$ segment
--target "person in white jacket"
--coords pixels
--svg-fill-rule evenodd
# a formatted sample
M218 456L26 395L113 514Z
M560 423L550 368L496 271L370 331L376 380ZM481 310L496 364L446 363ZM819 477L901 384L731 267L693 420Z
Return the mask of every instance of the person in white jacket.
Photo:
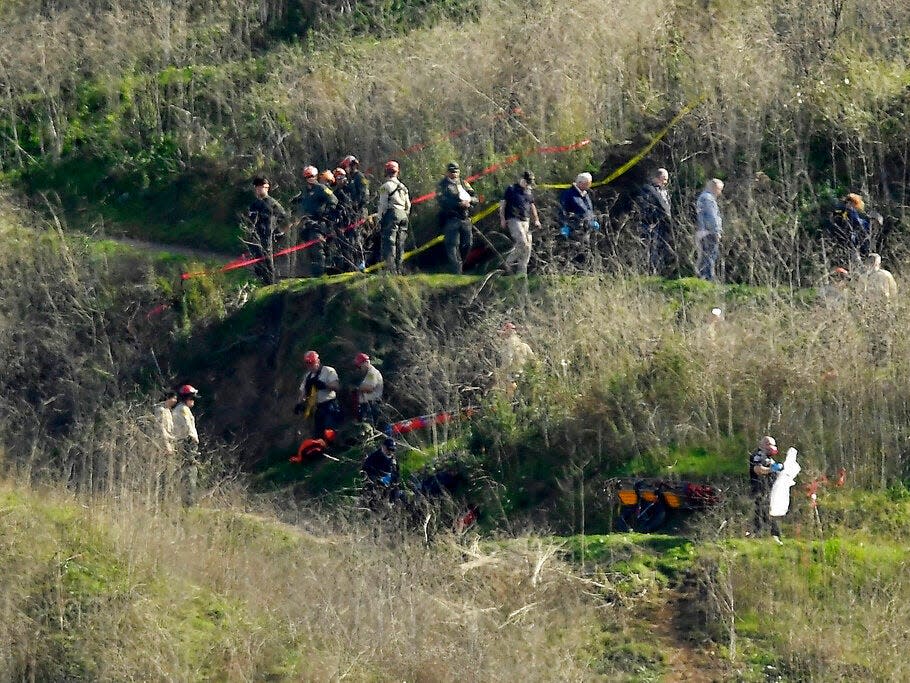
M185 504L190 505L195 504L198 482L199 452L199 439L193 414L191 410L199 396L198 390L190 384L184 384L177 390L178 402L172 411L174 438L177 447L180 460L180 476L183 500Z

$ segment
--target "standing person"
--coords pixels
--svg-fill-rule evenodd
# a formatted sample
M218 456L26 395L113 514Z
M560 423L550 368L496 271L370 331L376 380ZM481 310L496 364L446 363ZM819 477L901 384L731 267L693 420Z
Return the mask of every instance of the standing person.
M866 261L866 270L860 279L860 291L862 296L859 300L864 310L864 315L860 318L868 336L869 350L875 363L880 364L888 360L892 346L892 330L895 325L894 310L897 294L897 286L894 278L890 272L881 268L881 256L876 253L870 253Z
M559 196L560 219L564 222L560 233L565 237L573 237L585 242L589 241L591 229L600 230L600 225L595 217L592 197L590 191L593 180L591 173L583 172L577 175L571 187L562 191Z
M893 274L881 267L881 256L876 253L870 253L867 258L866 263L867 270L861 279L863 296L867 302L883 303L894 302L897 296L897 287Z
M346 171L348 182L348 190L353 210L356 218L365 218L367 214L367 208L370 196L369 187L369 181L365 175L360 170L360 162L354 155L348 155L339 163L339 167Z
M664 168L659 168L641 190L639 197L639 202L641 217L641 236L645 240L648 251L648 271L650 275L667 275L672 264L674 253L672 242L672 228L671 207L667 187L669 180L669 172Z
M771 490L778 472L782 471L782 465L773 460L778 453L778 449L774 438L766 435L759 442L758 447L749 457L749 469L750 491L754 504L753 533L758 537L767 527L771 531L773 539L780 545L781 531L776 517L771 517L769 507Z
M380 371L371 363L371 359L367 354L360 352L354 357L354 364L357 369L365 373L357 389L358 397L358 421L367 422L377 428L379 421L379 415L384 389L384 382Z
M153 500L156 506L162 499L171 483L173 472L175 449L174 422L172 412L178 401L178 393L172 390L165 392L163 401L154 405L154 412L159 432L159 459L155 464Z
M177 390L178 401L172 411L174 434L180 460L180 476L183 502L190 506L196 502L198 482L200 452L199 447L199 439L192 410L199 395L198 389L186 383Z
M386 181L379 187L378 213L381 232L381 258L386 263L387 271L391 274L401 274L406 236L408 231L411 206L408 189L399 179L400 167L398 161L388 160L384 168Z
M304 186L298 199L298 209L304 221L304 240L319 240L310 250L310 274L315 277L325 274L326 260L326 237L332 233L332 221L338 202L337 198L331 189L318 182L318 171L315 166L309 165L303 169Z
M716 277L716 265L720 252L720 242L723 229L721 213L718 206L717 199L723 190L724 184L720 179L715 178L709 180L696 202L697 231L695 236L697 249L697 260L696 269L698 277L710 281L714 281Z
M178 401L178 396L176 391L170 390L165 393L163 401L154 406L154 412L158 423L161 448L167 455L172 456L175 451L174 423L173 419L172 412Z
M332 172L333 180L332 187L338 202L333 214L335 248L333 249L334 257L333 261L336 269L341 272L346 272L354 269L360 271L364 270L366 266L359 226L355 225L358 219L354 207L351 188L346 171L339 166Z
M446 252L452 273L462 274L464 261L471 248L473 239L470 215L471 208L478 203L475 191L468 183L460 179L460 166L455 162L450 162L447 166L446 174L439 182L436 189L436 197L439 207L439 224L443 227Z
M322 365L318 352L311 350L305 353L303 358L306 369L304 377L299 387L298 401L295 407L295 414L303 413L306 418L312 413L314 419L313 430L313 438L320 438L324 435L325 429L336 429L341 416L341 410L336 393L340 387L338 375L333 367Z
M280 203L269 195L270 185L269 180L262 176L256 176L253 181L253 185L255 197L248 210L249 225L251 229L251 240L248 244L252 257L264 259L254 265L254 272L265 285L273 284L276 280L273 253L273 243L274 239L283 237L284 233L278 229L278 223L287 221L288 215Z
M500 225L503 229L507 228L514 242L514 246L505 260L506 270L514 266L516 274L526 276L531 255L532 242L531 225L540 230L541 225L532 190L535 179L533 172L525 170L518 182L508 187L499 206Z

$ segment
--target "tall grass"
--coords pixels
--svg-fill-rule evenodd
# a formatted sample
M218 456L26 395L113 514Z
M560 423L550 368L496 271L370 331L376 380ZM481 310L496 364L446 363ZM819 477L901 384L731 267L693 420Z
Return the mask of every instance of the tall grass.
M469 538L445 537L431 547L392 528L327 518L311 511L301 511L296 528L280 524L269 512L242 513L243 498L230 493L213 501L214 507L155 514L132 496L75 498L48 491L27 493L4 484L0 504L3 513L2 598L0 677L6 680L125 680L301 680L512 680L519 669L528 680L551 680L555 670L566 680L589 680L599 663L591 643L602 626L591 602L582 595L572 571L537 541L523 549L483 549Z

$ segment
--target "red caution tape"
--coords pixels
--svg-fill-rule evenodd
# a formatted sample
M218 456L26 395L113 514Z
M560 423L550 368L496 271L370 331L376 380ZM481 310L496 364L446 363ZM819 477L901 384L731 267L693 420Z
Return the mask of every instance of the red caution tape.
M451 422L460 416L469 417L473 416L478 409L474 407L468 407L463 409L458 413L454 413L447 411L415 417L394 423L389 426L389 430L392 435L401 435L436 425L446 424Z

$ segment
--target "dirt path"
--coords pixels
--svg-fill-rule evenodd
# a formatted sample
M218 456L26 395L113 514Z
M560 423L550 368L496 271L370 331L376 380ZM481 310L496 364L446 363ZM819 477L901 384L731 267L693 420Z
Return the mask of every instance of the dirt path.
M651 631L660 644L660 649L664 654L667 671L662 680L666 683L719 683L729 680L730 672L726 662L713 651L707 650L691 640L691 634L697 625L687 623L685 616L679 608L685 598L677 591L672 591L663 604L654 614L655 621L651 624Z
M91 238L100 241L110 241L142 251L149 252L164 252L176 254L200 261L216 261L223 262L236 258L239 254L231 254L173 244L154 242L127 237L113 236L94 236Z

